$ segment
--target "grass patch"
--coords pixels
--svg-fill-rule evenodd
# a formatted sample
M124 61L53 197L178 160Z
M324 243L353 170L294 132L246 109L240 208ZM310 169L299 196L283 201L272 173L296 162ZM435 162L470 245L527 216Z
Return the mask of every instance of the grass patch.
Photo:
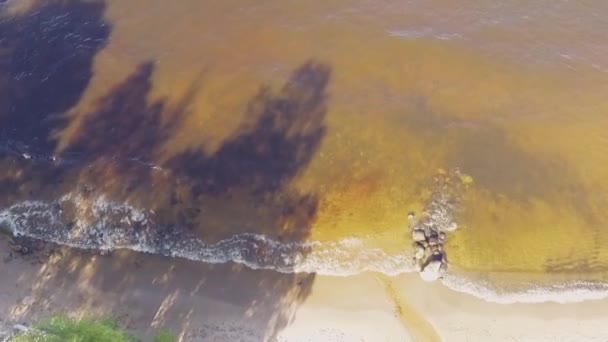
M119 326L115 321L108 319L103 320L89 319L75 319L61 315L57 315L37 323L29 330L14 337L10 342L139 342L140 340ZM176 342L175 336L168 330L163 329L157 332L153 340L155 342Z
M170 331L166 329L160 329L162 330L158 331L154 337L154 342L176 342L177 340L174 334Z
M118 326L115 321L109 320L104 320L82 319L78 320L63 316L54 316L50 318L37 323L28 331L17 336L12 340L15 342L111 342L136 342L138 340L126 331Z

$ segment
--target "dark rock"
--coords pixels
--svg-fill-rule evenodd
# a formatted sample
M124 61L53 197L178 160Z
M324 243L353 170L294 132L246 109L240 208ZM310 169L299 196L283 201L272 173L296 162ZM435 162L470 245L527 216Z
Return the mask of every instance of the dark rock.
M424 229L424 234L426 239L429 239L434 231L432 228L433 227L425 226Z

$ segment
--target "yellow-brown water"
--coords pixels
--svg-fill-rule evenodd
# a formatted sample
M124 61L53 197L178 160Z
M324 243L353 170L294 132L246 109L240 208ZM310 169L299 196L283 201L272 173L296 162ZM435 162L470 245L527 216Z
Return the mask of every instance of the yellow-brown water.
M68 145L86 115L106 93L133 72L141 62L155 61L150 103L163 98L174 105L197 83L187 114L174 135L163 146L157 160L167 160L184 149L202 146L209 155L217 151L246 120L247 106L263 85L279 90L293 71L310 60L327 65L331 71L324 125L327 132L309 164L288 184L291 192L315 194L320 202L307 240L332 241L353 237L371 238L373 245L393 252L410 246L407 233L408 211L422 212L438 169L459 170L473 178L456 218L461 228L450 236L447 248L451 264L470 271L511 272L585 273L600 277L608 271L608 219L605 213L608 201L608 40L603 33L608 29L608 7L601 1L528 3L520 1L490 6L481 1L458 4L445 1L305 1L246 2L242 1L111 1L106 2L105 15L112 28L108 43L94 58L93 77L78 105L70 111L75 119L61 134L62 147ZM209 199L204 201L204 210L223 211L229 224L244 225L235 214L252 210L240 202Z

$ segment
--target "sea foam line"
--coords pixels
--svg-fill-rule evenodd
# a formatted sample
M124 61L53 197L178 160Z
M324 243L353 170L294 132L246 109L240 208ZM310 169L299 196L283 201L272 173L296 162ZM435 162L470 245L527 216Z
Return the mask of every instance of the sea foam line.
M364 239L348 238L331 242L310 241L296 242L280 242L255 233L242 233L209 245L188 230L175 227L168 229L156 225L150 212L130 205L109 200L103 196L91 199L79 194L68 193L57 201L24 201L0 211L0 223L9 228L13 234L25 236L72 247L91 250L106 250L125 249L210 263L221 263L234 262L243 264L253 269L271 269L284 273L303 272L337 276L347 276L369 271L395 275L414 271L412 259L408 253L390 254L378 248L366 248ZM69 218L65 218L63 208L70 204L75 208Z
M296 242L280 242L255 233L242 233L209 245L187 231L160 229L155 225L149 212L126 203L115 202L102 196L92 199L88 199L79 194L69 193L55 201L49 202L32 200L20 202L0 211L0 224L10 229L12 233L81 249L100 250L131 249L135 251L181 258L209 263L224 263L233 262L243 264L252 269L270 269L284 273L302 272L333 276L348 276L366 272L376 272L394 276L415 271L412 255L408 253L390 254L381 249L366 247L365 239L349 238L331 242L312 241ZM480 279L473 280L464 276L447 272L441 282L452 290L468 294L486 301L503 304L552 302L567 303L608 298L608 284L579 281L548 285L527 284L523 290L504 291L490 282ZM62 208L68 203L73 204L76 209L70 225L66 224Z
M522 289L505 291L490 282L479 279L472 280L464 276L452 274L446 274L442 281L445 286L457 292L465 293L489 302L501 304L528 303L530 304L537 303L553 302L562 304L582 302L592 300L600 300L608 298L608 284L604 283L583 281L571 281L562 283L548 284L542 284L526 283Z

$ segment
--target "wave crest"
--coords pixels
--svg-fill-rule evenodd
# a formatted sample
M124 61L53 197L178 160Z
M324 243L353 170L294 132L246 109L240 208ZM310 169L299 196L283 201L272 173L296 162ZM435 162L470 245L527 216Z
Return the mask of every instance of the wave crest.
M377 272L392 276L415 271L412 255L408 251L392 254L382 249L370 247L367 240L358 238L346 238L336 241L280 242L255 233L242 233L214 243L206 243L189 231L175 226L170 229L159 227L154 221L152 212L124 203L115 202L104 197L91 198L75 193L68 193L57 200L48 202L31 200L20 202L0 211L0 224L8 228L12 233L76 248L92 250L106 250L125 249L210 263L224 263L233 262L243 264L253 269L269 269L284 273L316 273L321 275L340 276L355 275L364 272ZM551 302L566 303L608 298L608 284L580 281L543 285L528 283L519 286L520 290L506 290L487 280L467 277L453 272L444 274L442 283L450 289L488 301L502 304ZM72 211L68 216L66 212L71 207Z
M516 290L507 290L503 289L492 282L480 279L470 279L461 275L451 274L447 274L442 281L443 284L452 290L459 292L468 294L486 301L501 304L528 303L528 304L550 302L560 303L560 304L581 302L591 300L599 300L608 298L608 284L604 283L583 281L571 281L559 283L547 284L541 284L529 283L521 284L520 289Z
M408 253L390 254L379 248L365 248L365 240L353 238L324 242L318 241L280 242L255 233L242 233L211 244L206 243L188 230L177 227L166 228L155 225L152 212L123 203L115 202L103 196L89 199L79 194L70 193L53 202L35 201L22 201L0 212L0 224L4 224L15 234L73 247L92 250L106 250L125 249L210 263L237 262L254 269L272 269L282 273L305 272L326 275L345 276L371 271L394 275L414 271L412 259ZM64 214L68 207L73 207L71 215Z

